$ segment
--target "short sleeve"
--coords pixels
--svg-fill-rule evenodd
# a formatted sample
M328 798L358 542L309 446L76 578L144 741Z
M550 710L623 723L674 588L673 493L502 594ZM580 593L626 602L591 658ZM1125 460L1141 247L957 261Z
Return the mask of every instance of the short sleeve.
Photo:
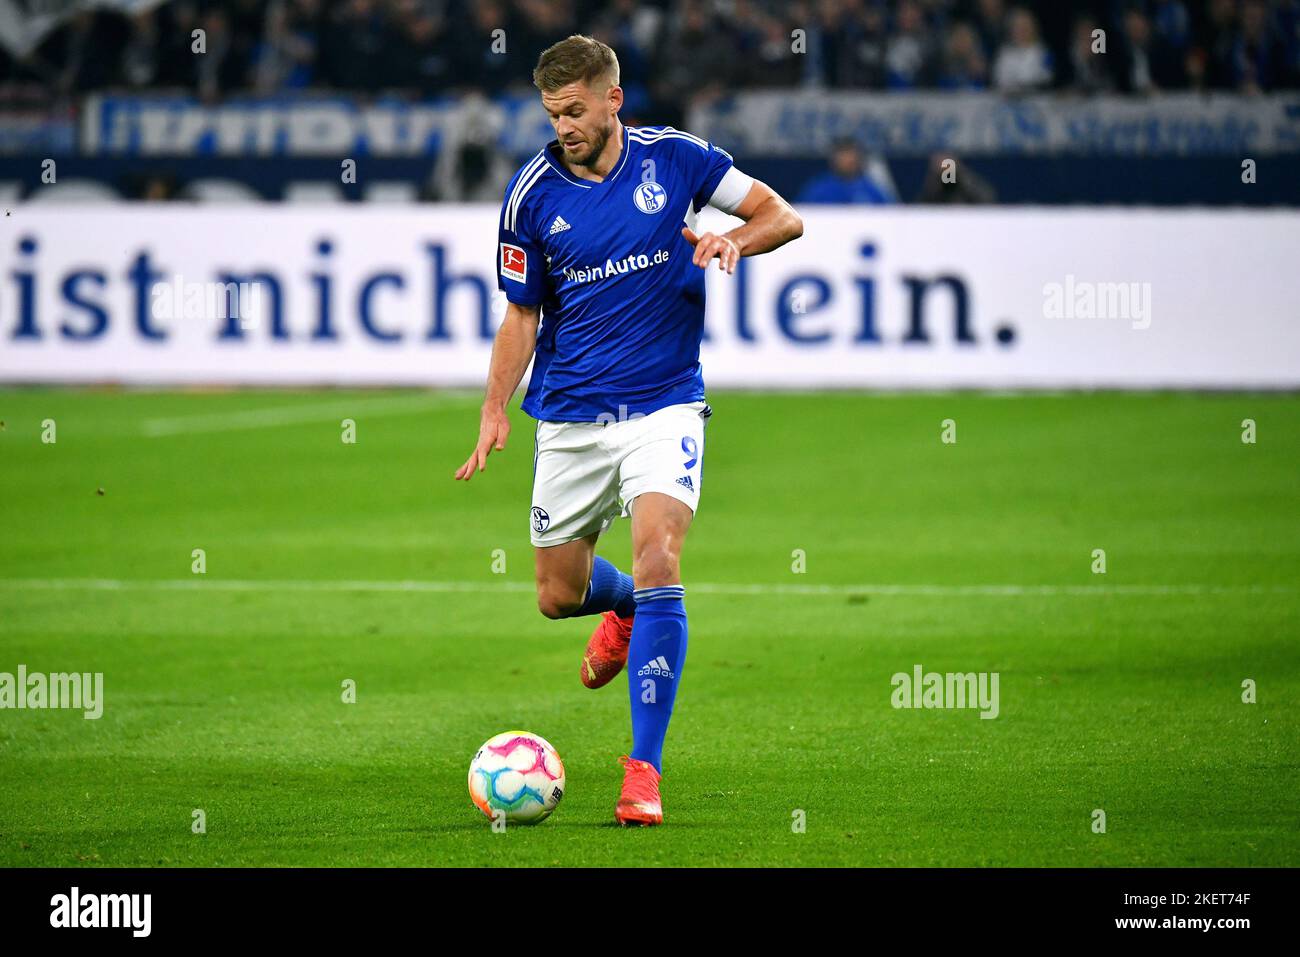
M544 300L546 273L544 253L539 245L534 242L528 228L529 217L511 203L512 189L508 188L500 219L497 258L497 276L498 288L504 291L509 302L521 305L538 305Z

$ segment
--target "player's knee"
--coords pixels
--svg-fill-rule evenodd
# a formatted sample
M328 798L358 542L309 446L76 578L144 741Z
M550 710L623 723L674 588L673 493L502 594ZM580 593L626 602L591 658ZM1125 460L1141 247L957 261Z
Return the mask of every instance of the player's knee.
M547 583L539 583L537 595L538 607L541 614L548 619L560 619L570 617L581 607L583 596L567 586Z
M657 543L640 548L634 558L633 575L636 589L651 588L674 584L679 581L679 556L677 550L665 543Z

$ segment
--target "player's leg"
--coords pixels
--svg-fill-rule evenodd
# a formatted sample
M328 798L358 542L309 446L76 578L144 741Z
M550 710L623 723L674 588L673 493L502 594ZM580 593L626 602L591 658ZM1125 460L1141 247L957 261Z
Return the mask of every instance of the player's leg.
M687 624L679 561L681 549L693 515L689 506L669 495L651 492L638 496L632 506L635 595L638 609L629 643L629 691L633 737L631 753L624 761L625 777L615 817L622 824L652 825L662 823L663 815L659 791L662 751L687 650Z
M609 561L599 556L594 556L585 600L574 616L600 614L600 620L591 634L585 647L580 668L580 679L584 686L591 689L603 687L621 672L626 664L636 607L632 577L622 572Z
M549 619L561 619L581 614L592 578L597 532L582 537L562 544L534 548L537 601L540 613Z
M663 820L659 789L663 747L686 655L688 630L680 572L680 554L698 502L705 421L711 412L703 402L661 409L640 423L629 423L629 449L621 465L622 498L631 505L635 595L637 611L629 643L629 694L634 744L625 764L625 777L615 816L622 824L658 824Z
M661 771L663 746L687 649L687 622L680 573L680 553L694 513L686 504L665 494L652 492L639 496L632 507L633 567L637 613L629 648L633 744L631 758L648 762Z
M585 648L580 670L580 679L585 686L594 689L605 685L620 672L626 663L635 610L632 579L607 560L594 554L597 535L593 534L563 545L535 549L538 604L543 615L553 619L600 614L602 618L592 633Z
M584 654L580 676L587 687L599 687L613 678L624 667L635 607L632 579L593 551L599 534L617 512L618 478L601 425L541 423L538 428L531 515L539 611L551 619L596 615L602 615Z

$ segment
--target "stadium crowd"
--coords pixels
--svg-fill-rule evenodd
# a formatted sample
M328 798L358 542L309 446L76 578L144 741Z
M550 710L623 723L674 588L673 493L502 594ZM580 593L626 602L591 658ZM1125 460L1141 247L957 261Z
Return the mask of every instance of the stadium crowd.
M328 90L432 96L474 89L490 94L527 86L539 50L571 32L589 32L617 48L630 105L680 112L689 102L739 88L808 87L820 89L1062 91L1084 94L1106 91L1140 94L1187 89L1253 92L1300 88L1300 0L863 0L716 0L174 0L129 16L103 8L82 11L50 34L37 48L21 58L0 45L0 85L39 87L64 98L95 90L194 90L211 102L233 94ZM193 31L202 29L207 50L201 57L192 53ZM1097 55L1098 30L1104 31L1105 55Z

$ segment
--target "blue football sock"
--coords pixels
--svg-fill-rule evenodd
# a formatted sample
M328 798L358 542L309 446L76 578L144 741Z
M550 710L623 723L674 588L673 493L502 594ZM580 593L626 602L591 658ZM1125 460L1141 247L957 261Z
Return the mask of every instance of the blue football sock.
M646 761L661 771L662 750L687 650L687 621L684 605L684 589L680 584L653 588L638 589L635 593L637 608L629 648L628 671L633 739L632 758Z
M592 573L585 600L580 608L573 613L573 617L597 614L612 610L621 618L631 617L636 611L636 602L633 596L633 582L632 577L621 572L606 559L596 556L593 562Z

